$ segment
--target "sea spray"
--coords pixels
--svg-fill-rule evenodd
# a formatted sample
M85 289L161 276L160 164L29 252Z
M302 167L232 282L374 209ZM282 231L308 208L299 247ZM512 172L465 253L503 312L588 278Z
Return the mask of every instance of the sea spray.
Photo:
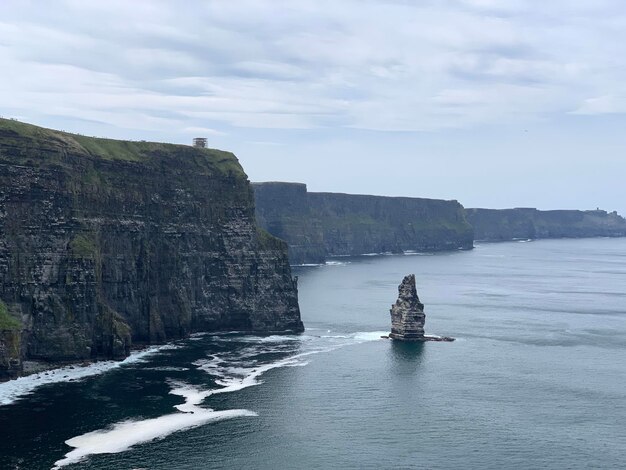
M131 355L122 361L100 361L84 366L67 366L49 370L11 380L0 384L0 406L11 404L20 399L32 393L38 388L42 386L56 383L76 381L101 374L117 368L143 362L150 356L160 352L179 348L179 345L167 344L168 345L155 346L131 353Z
M229 352L223 355L211 354L207 358L195 361L191 364L209 374L220 388L204 389L181 381L169 380L170 394L182 397L185 402L174 406L177 411L160 417L142 420L127 420L116 423L108 428L89 432L65 441L73 449L55 463L55 470L83 460L92 455L118 453L126 451L137 445L164 438L176 432L182 431L214 422L241 417L252 417L257 415L254 411L239 409L216 411L210 408L200 406L206 399L214 395L234 392L264 383L259 379L264 373L277 368L306 366L308 362L304 359L311 355L328 352L344 346L380 339L381 332L359 332L346 335L326 336L341 342L332 345L290 355L275 361L263 364L252 358L261 355L286 353L285 347L295 346L300 338L306 342L322 338L317 336L269 336L265 337L249 336L240 337L226 336L211 338L217 341L236 341L247 345L243 349Z

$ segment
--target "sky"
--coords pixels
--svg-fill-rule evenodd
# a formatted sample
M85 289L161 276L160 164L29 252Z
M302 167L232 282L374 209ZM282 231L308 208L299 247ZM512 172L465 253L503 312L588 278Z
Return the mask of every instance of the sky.
M294 181L307 183L309 190L454 199L469 207L537 207L543 209L605 209L626 215L626 2L620 0L221 0L210 1L110 0L0 0L0 115L71 132L113 138L189 143L193 137L208 137L210 147L235 151L251 181Z

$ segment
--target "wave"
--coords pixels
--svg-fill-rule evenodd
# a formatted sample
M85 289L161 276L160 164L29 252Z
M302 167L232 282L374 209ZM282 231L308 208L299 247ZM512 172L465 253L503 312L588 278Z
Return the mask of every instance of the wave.
M274 368L307 365L299 359L308 353L304 353L261 366L248 368L220 368L218 364L219 359L215 357L206 364L196 363L199 368L213 375L222 376L214 382L223 387L217 389L203 390L185 383L170 381L172 388L169 393L183 397L185 402L174 407L178 412L143 420L129 420L116 423L109 429L97 430L69 439L65 443L74 448L54 464L54 469L58 469L70 464L79 462L91 455L117 453L123 452L136 445L164 438L173 433L193 428L212 422L239 417L258 416L255 412L243 409L217 411L199 406L205 399L213 395L233 392L262 383L258 379L262 374Z
M406 256L434 256L435 254L436 253L424 251L410 250L405 250L401 253Z
M389 335L389 331L375 331L371 332L359 332L346 334L324 335L320 336L320 338L331 339L345 339L354 340L348 343L343 343L336 346L339 347L346 346L352 344L356 344L364 342L375 341L382 339L381 336Z
M372 332L358 332L353 334L352 336L356 341L360 342L364 342L382 340L381 336L385 336L389 334L389 331L376 331Z
M116 423L109 429L93 431L67 440L66 444L74 448L54 464L54 469L58 469L70 464L79 462L91 455L118 453L123 452L136 445L164 438L175 432L189 429L213 422L240 417L257 416L254 412L243 409L237 409L218 411L197 406L202 400L203 393L190 386L184 386L169 392L186 398L185 404L175 406L181 411L146 420L132 420Z
M204 401L213 395L231 393L250 387L262 384L260 377L267 372L277 368L306 366L308 356L331 351L340 347L379 339L384 332L357 332L344 335L324 336L273 336L261 337L255 336L211 338L238 341L247 345L241 350L234 350L195 361L191 364L212 377L216 385L220 387L206 390L180 381L169 380L170 393L184 398L184 402L173 407L178 411L155 418L140 420L127 420L116 423L108 428L94 431L68 439L65 443L73 449L53 465L55 470L84 460L91 455L117 453L124 452L137 445L164 438L173 433L201 426L213 422L241 417L252 417L257 415L253 410L237 409L218 411L200 406ZM324 345L310 350L293 354L302 344L302 340L326 338L342 340L339 344ZM259 363L258 358L275 353L290 355L269 363Z
M86 366L68 366L41 372L11 380L0 384L0 406L11 404L24 397L31 394L36 389L44 385L65 382L71 382L80 380L107 372L113 369L135 363L143 362L147 357L164 350L176 349L181 346L171 345L166 345L151 347L143 350L131 353L131 355L122 361L102 361L93 363Z
M313 336L302 334L297 335L271 335L267 336L249 335L245 335L237 336L233 335L225 336L218 335L212 336L213 341L240 343L248 343L261 344L268 343L272 344L279 343L293 343L306 341L313 338Z

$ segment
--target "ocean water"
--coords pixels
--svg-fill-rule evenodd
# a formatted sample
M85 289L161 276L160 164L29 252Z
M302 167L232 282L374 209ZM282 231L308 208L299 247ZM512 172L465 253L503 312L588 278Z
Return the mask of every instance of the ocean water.
M337 259L325 266L297 267L305 334L290 336L199 335L185 341L139 353L123 363L104 363L26 378L0 385L0 469L185 469L468 468L491 469L514 468L625 468L626 454L626 239L588 239L480 244L474 251L421 255L368 256ZM427 333L457 337L454 343L402 344L379 338L389 330L389 309L397 295L397 284L408 273L416 273L420 298L425 305Z

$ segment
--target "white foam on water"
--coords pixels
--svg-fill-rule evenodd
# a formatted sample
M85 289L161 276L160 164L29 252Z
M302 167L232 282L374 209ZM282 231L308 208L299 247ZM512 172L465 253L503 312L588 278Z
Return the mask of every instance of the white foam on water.
M219 365L224 361L215 355L206 361L196 361L197 366L208 373L220 377L214 381L223 388L203 390L181 382L169 381L173 388L168 393L184 397L185 403L174 406L179 412L150 419L118 422L110 429L94 431L67 440L66 444L75 448L54 464L56 469L83 460L90 455L123 452L136 445L163 438L173 433L220 420L246 416L257 416L253 411L241 409L217 411L199 406L205 399L213 395L233 392L261 384L259 377L267 371L282 367L303 366L307 364L299 359L314 352L300 354L271 363L247 368Z
M161 351L165 350L176 349L181 346L171 345L153 346L152 347L139 351L134 352L128 357L122 361L102 361L93 363L86 366L68 366L41 372L11 380L0 384L0 406L12 404L19 399L30 394L35 390L43 385L81 380L85 378L105 373L113 369L130 364L144 362L147 357Z
M91 455L124 452L137 445L164 438L173 433L204 425L212 422L240 417L257 416L255 412L243 409L217 411L199 406L209 397L218 394L230 393L261 384L260 376L271 370L286 367L301 367L309 364L304 358L315 354L328 352L347 345L377 340L386 332L358 332L350 334L329 337L343 340L341 343L292 355L267 364L260 364L255 360L246 359L255 354L264 354L276 352L285 352L272 347L272 342L279 342L279 336L257 337L260 342L250 346L245 351L233 351L234 357L212 355L205 359L196 361L192 364L214 377L214 382L222 388L204 390L186 383L170 380L171 389L169 393L184 398L184 403L175 406L176 412L145 420L128 420L116 423L109 428L90 432L67 440L66 444L74 448L61 459L55 462L54 470L84 460ZM240 363L245 360L245 364Z
M186 403L176 407L181 411L146 420L132 420L115 423L110 429L93 431L67 440L66 444L74 448L54 464L54 469L58 469L67 465L79 462L91 455L117 453L124 452L137 445L164 438L173 433L207 424L213 422L245 416L256 416L257 414L251 411L243 409L237 409L218 411L197 406L202 400L203 393L190 386L186 386L169 392L185 397Z
M301 340L308 338L304 335L272 335L268 336L247 336L237 339L244 342L261 343L275 343L296 342L303 341Z
M227 342L260 344L265 343L278 343L301 342L301 341L310 339L313 337L301 334L299 335L271 335L267 336L247 335L238 336L234 335L220 336L222 335L213 335L212 338L213 341Z
M209 390L204 392L203 399L212 395L232 392L263 383L258 380L259 376L266 372L275 368L307 365L300 360L300 358L312 352L295 355L269 364L258 365L253 363L246 366L238 365L231 365L231 361L214 356L207 360L201 360L194 363L198 368L213 376L219 377L214 381L224 388Z
M356 341L361 342L377 341L382 339L381 336L386 336L390 333L387 331L376 331L372 332L358 332L353 334L352 336Z
M347 346L353 344L357 344L370 341L376 341L382 339L381 336L386 336L390 333L387 331L376 331L372 332L360 332L341 334L334 334L320 335L319 338L327 339L346 340L353 340L348 342L343 342L335 346L338 347ZM331 334L331 329L326 332Z
M196 333L190 334L187 340L192 341L198 341L202 339L210 333L207 332L200 332Z
M345 266L349 264L350 264L350 262L334 261L326 261L325 264L327 266Z
M283 353L288 353L293 351L287 351L280 344L272 348L270 344L255 344L247 347L243 350L233 352L222 356L214 355L196 361L192 364L215 378L215 382L225 388L204 392L204 398L217 393L227 393L260 384L258 377L269 370L281 367L290 367L307 365L302 358L315 354L332 351L341 347L372 341L380 340L382 335L388 335L387 331L376 331L374 332L359 332L346 334L324 335L315 337L311 336L306 339L311 340L316 338L337 341L305 352L298 353L268 364L260 364L252 358L260 354Z
M320 338L331 339L337 339L339 340L344 339L353 340L353 341L341 343L336 347L348 346L348 345L380 340L381 336L385 336L390 333L387 331L374 331L372 332L358 332L345 334L325 335L321 335ZM328 333L332 332L329 329Z

